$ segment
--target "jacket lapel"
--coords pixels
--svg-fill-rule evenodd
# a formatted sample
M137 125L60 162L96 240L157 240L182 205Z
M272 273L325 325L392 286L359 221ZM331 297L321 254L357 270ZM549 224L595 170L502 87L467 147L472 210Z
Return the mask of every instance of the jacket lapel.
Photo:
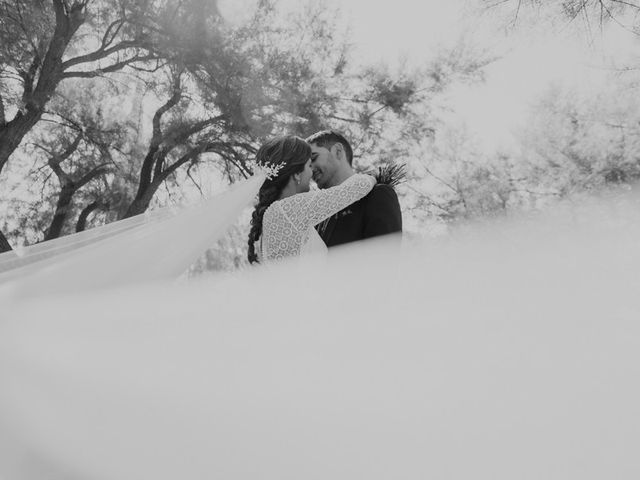
M336 216L335 214L330 217L316 226L318 232L326 245L330 239L336 224Z

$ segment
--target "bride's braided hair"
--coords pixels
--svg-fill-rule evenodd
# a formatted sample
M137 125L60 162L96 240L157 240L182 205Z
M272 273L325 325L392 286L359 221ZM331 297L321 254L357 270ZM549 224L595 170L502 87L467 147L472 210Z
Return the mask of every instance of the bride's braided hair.
M260 147L256 155L257 164L267 167L280 167L275 175L265 180L258 193L258 200L255 206L250 223L251 227L248 239L248 262L253 263L259 262L255 247L255 243L262 235L263 216L268 207L279 198L284 188L293 174L301 172L311 155L311 149L308 143L301 138L294 136L285 136L272 139Z

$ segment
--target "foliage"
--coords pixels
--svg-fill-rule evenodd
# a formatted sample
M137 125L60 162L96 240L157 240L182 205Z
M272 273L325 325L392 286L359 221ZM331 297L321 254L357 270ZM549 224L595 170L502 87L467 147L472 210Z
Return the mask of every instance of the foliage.
M535 15L544 15L549 21L560 21L564 26L568 22L580 21L589 36L593 37L594 33L600 31L605 24L610 22L636 33L640 33L640 3L634 0L505 0L480 0L490 10L498 9L506 12L510 23L515 25L523 14L533 11Z
M405 203L411 216L424 222L438 223L446 227L461 220L508 215L517 212L545 208L563 199L579 198L586 192L614 191L632 188L640 179L640 133L637 127L640 122L640 109L634 79L611 75L606 88L598 91L583 91L570 87L552 86L534 105L525 124L519 129L517 148L491 153L483 152L475 143L473 136L460 125L450 124L437 130L429 155L412 164L412 179L406 186Z
M132 2L127 0L55 1L51 4L20 1L1 4L7 15L0 27L6 41L1 48L0 104L9 115L0 130L0 144L13 162L12 177L26 180L30 194L21 208L4 209L11 239L32 242L146 211L163 185L169 190L181 190L185 179L196 182L192 173L205 171L210 164L230 181L251 174L250 160L260 143L270 136L287 132L306 136L322 128L339 128L352 140L360 168L374 167L405 159L415 145L434 135L436 119L431 102L454 77L474 77L483 65L460 46L423 68L390 70L384 64L360 69L351 65L347 32L336 29L338 13L315 2L284 15L273 2L261 1L249 22L236 27L222 21L214 1L202 0ZM57 45L50 67L43 59ZM36 86L48 76L45 86Z
M623 82L595 95L583 95L557 87L550 90L533 111L529 128L521 133L523 147L529 160L529 177L531 181L544 182L545 186L561 197L578 191L591 190L617 185L630 185L640 179L640 160L638 153L640 146L640 133L636 130L640 119L640 106L635 93Z

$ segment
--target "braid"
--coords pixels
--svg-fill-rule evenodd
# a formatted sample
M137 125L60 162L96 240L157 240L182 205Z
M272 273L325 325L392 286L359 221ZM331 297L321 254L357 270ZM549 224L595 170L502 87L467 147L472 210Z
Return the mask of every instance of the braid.
M268 167L279 167L275 176L267 178L260 189L256 206L252 215L250 232L248 238L248 262L253 263L259 262L255 249L255 242L261 237L263 229L263 216L269 206L278 200L291 176L302 171L311 155L311 148L303 139L293 136L285 136L272 139L261 146L256 155L256 164Z
M266 185L261 188L259 194L258 201L254 209L250 223L251 227L248 239L248 261L251 263L258 263L258 257L255 251L255 242L262 236L262 226L264 213L272 203L278 199L285 185L283 182L281 185L276 184Z

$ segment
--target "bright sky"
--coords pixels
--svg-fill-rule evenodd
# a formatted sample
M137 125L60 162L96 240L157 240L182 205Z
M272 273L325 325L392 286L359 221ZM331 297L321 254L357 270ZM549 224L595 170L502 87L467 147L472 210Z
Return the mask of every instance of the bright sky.
M575 33L577 25L560 26L553 32L540 21L536 22L526 18L526 12L521 10L517 30L505 36L505 24L512 16L510 12L502 12L509 17L498 18L498 13L479 15L477 0L395 0L391 2L372 2L368 0L326 0L341 9L352 26L352 37L357 54L353 57L375 62L381 60L393 63L403 57L409 64L426 62L437 52L438 47L455 44L463 35L475 46L485 49L501 57L486 69L486 82L482 85L455 88L449 97L456 110L458 120L464 122L478 137L482 146L489 150L502 146L511 146L513 139L512 130L525 121L529 105L553 82L574 85L584 88L601 83L604 78L602 51L590 45L588 39ZM629 55L633 36L619 28L612 28L602 39L596 31L597 41L604 40L606 49L620 58ZM256 0L221 0L221 10L234 19L246 11L246 3Z

